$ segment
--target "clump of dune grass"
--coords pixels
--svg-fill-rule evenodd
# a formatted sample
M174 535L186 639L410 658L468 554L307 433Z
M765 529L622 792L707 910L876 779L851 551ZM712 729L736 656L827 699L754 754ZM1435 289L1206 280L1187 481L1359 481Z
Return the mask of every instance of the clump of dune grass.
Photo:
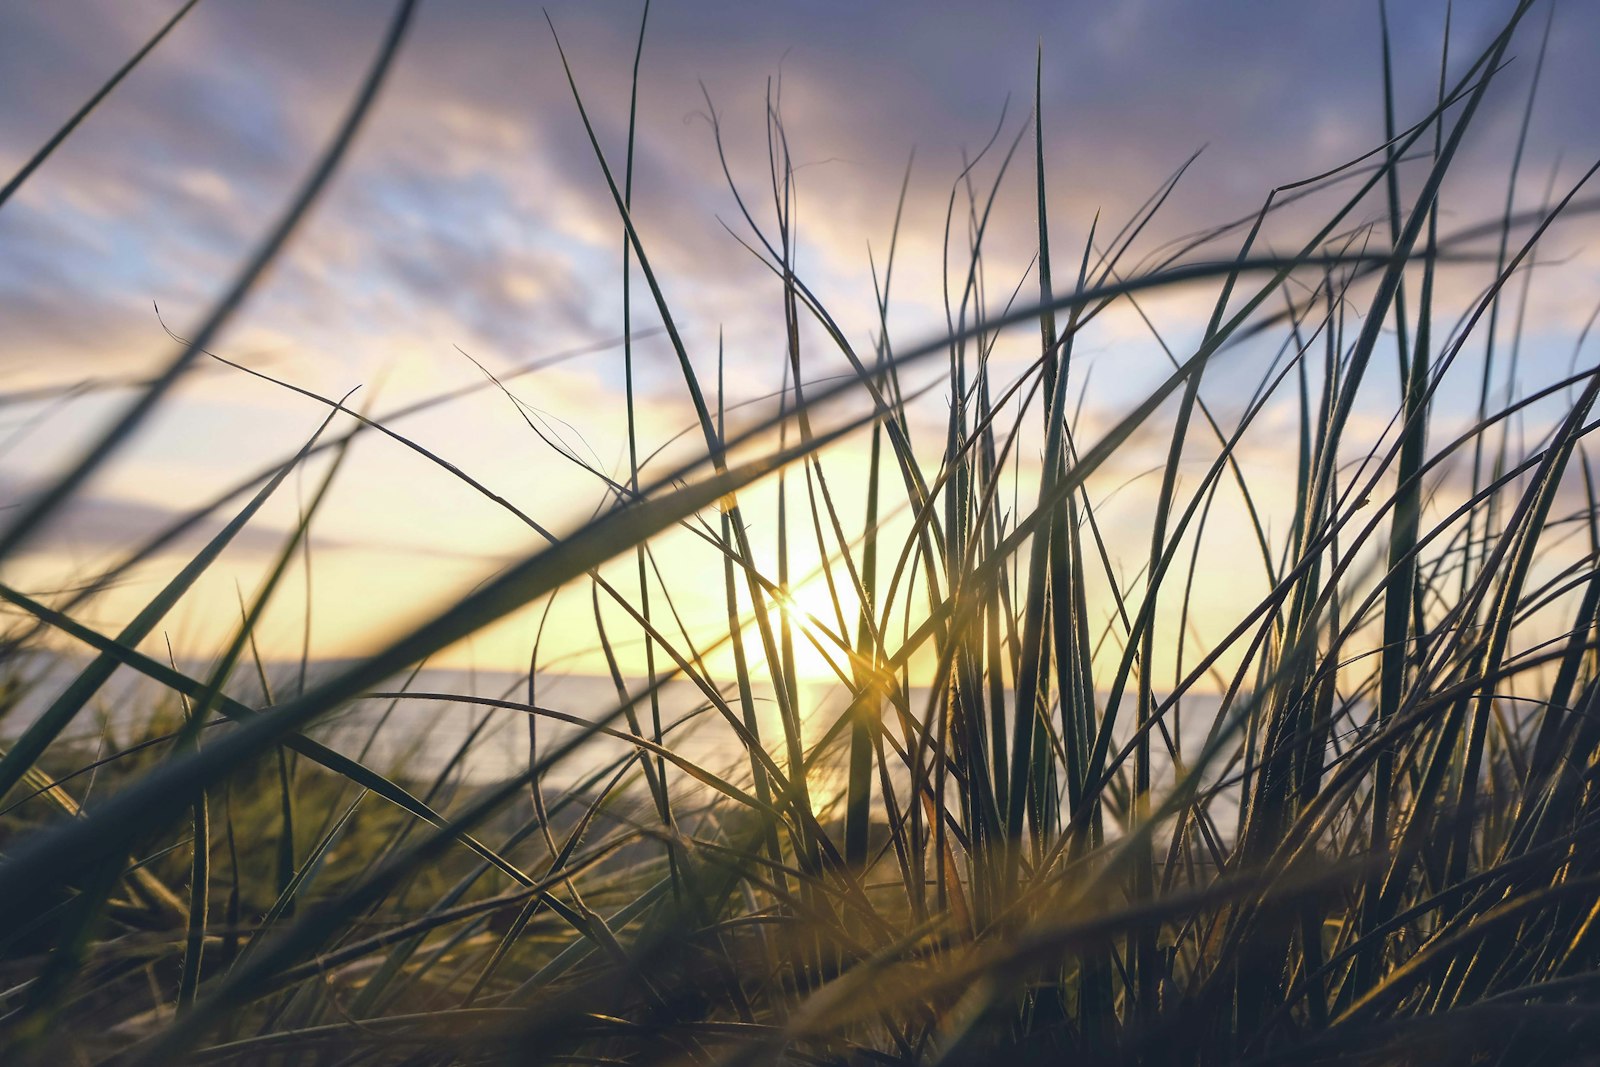
M1082 248L1053 246L1046 113L990 144L952 184L946 229L948 329L908 345L889 333L898 212L868 300L880 327L864 349L847 335L798 270L795 175L777 101L769 102L770 184L758 196L734 184L747 250L768 268L785 327L777 400L735 428L708 353L690 353L633 216L633 123L620 161L603 152L572 67L573 100L619 220L629 462L621 474L588 468L609 503L579 528L560 534L404 434L403 419L454 395L375 415L286 383L326 420L305 445L74 590L44 597L5 585L8 679L43 640L73 642L91 658L27 724L8 732L0 762L0 1042L15 1062L461 1063L1548 1062L1582 1059L1600 1030L1596 758L1600 755L1600 522L1587 443L1600 376L1573 335L1571 373L1524 392L1515 357L1541 240L1595 206L1581 194L1592 167L1532 213L1514 213L1520 144L1502 218L1447 230L1439 198L1462 143L1528 29L1529 0L1477 57L1441 57L1436 107L1399 116L1385 79L1387 137L1364 157L1268 194L1259 212L1152 251L1139 242L1183 171L1115 231L1097 222ZM251 638L358 435L446 469L525 523L543 545L378 650L305 685L274 687ZM587 595L619 699L603 708L543 702L536 648L523 690L500 697L418 691L407 677L436 653L563 589ZM13 513L0 558L35 537L208 350L341 161L398 52L414 5L403 2L340 132L217 308L69 472ZM527 722L527 769L503 782L464 783L467 741L426 779L387 768L316 731L347 708L424 699ZM162 622L293 472L331 453L300 523L204 671L151 652ZM1137 315L1171 373L1118 417L1092 428L1082 415L1084 339L1112 313ZM633 337L660 326L675 356L700 449L674 467L636 431ZM197 528L212 538L119 633L80 620L118 577ZM682 627L655 546L683 529L715 560L695 581L721 586L727 624L709 637ZM168 694L143 734L88 748L73 730L117 671L140 674ZM1035 263L991 292L983 245L1003 181L1034 185ZM1130 449L1158 455L1141 544L1107 535L1107 479ZM1199 338L1179 346L1145 317L1145 302L1167 292L1204 295L1212 309ZM723 767L689 754L667 688L693 687L697 719L725 732L739 757ZM1218 625L1204 582L1220 551L1256 600ZM802 642L832 666L840 699L808 708ZM865 499L843 500L834 445L865 443ZM776 552L751 545L755 485L776 486ZM1001 336L1038 338L1020 373L1001 375L992 359ZM1289 493L1263 488L1247 448L1267 436ZM1278 218L1323 211L1292 247L1267 241ZM1225 365L1249 347L1273 353L1249 389ZM1442 383L1478 382L1472 415L1441 409ZM628 677L615 654L622 641L643 641L644 676ZM944 401L939 442L912 415ZM821 613L793 595L803 585L828 590ZM506 374L479 385L516 397Z

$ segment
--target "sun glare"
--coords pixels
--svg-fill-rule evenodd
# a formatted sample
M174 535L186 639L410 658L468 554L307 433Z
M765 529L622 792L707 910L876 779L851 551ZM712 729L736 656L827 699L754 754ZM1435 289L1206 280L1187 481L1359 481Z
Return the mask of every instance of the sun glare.
M813 682L839 680L841 671L848 677L850 670L848 651L840 646L840 641L852 641L859 616L859 599L836 575L831 591L826 580L819 576L791 588L786 595L769 601L767 611L775 628L785 617L792 626L795 670L802 679ZM841 614L845 625L841 632Z

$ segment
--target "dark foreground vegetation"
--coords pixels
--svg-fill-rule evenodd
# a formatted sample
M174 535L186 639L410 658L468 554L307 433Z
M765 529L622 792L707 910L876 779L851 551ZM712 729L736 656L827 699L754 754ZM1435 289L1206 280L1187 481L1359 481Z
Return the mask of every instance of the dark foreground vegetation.
M1152 251L1139 242L1181 170L1131 219L1100 223L1085 247L1050 246L1049 114L998 138L951 187L950 330L923 344L888 337L894 244L878 259L870 301L884 327L862 348L795 272L792 172L778 109L771 109L771 188L742 194L742 239L768 267L783 323L783 397L735 426L720 395L721 353L687 352L629 207L634 167L595 146L596 173L617 204L632 330L665 328L691 404L698 457L673 467L637 441L622 476L592 471L610 506L560 537L518 512L543 545L367 657L285 684L259 669L251 638L351 440L383 437L424 465L444 462L404 436L406 411L361 414L319 397L327 421L305 448L76 588L47 594L3 584L5 706L39 709L6 724L0 773L0 1058L9 1064L1284 1063L1585 1062L1600 1041L1599 520L1588 440L1600 378L1577 328L1564 339L1563 370L1522 387L1517 357L1542 242L1594 220L1580 167L1536 210L1471 221L1440 209L1463 143L1510 63L1539 65L1543 10L1521 3L1482 53L1441 55L1436 108L1387 116L1389 136L1362 158L1267 195L1259 213ZM522 691L462 711L526 720L526 772L488 785L462 776L468 745L437 774L409 776L317 731L331 715L408 699L408 671L456 642L564 587L606 608L598 642L646 641L651 667L605 708L540 704L537 661ZM348 149L403 42L413 5L403 2L339 134L214 311L67 474L6 512L0 559L35 539L208 351ZM161 654L162 622L286 478L318 462L305 520L201 667ZM1145 399L1091 431L1081 417L1081 337L1165 290L1204 295L1214 308L1197 342L1147 338L1171 370ZM680 630L653 546L685 527L714 560L696 580L726 587L727 623L719 636ZM1005 180L1037 186L1037 259L1026 275L986 284L982 249L993 188ZM120 631L94 627L95 597L194 529L210 540ZM1142 544L1107 543L1101 478L1125 449L1159 451ZM720 767L682 754L661 691L688 684L737 757ZM1266 593L1220 626L1195 584L1220 537L1234 566ZM823 720L802 702L798 644L828 656L849 696ZM112 676L133 671L166 692L139 714L87 731ZM814 543L832 599L820 617L790 601L790 541ZM753 551L740 493L782 482L778 555ZM866 499L839 500L829 464L841 440L867 449ZM1020 375L991 375L990 356L1000 335L1037 338ZM31 692L39 650L83 656L74 678ZM1260 489L1246 451L1266 436L1288 493ZM945 397L943 441L913 440L912 409ZM1227 362L1245 350L1268 353L1249 388ZM848 369L819 382L807 369L822 358Z

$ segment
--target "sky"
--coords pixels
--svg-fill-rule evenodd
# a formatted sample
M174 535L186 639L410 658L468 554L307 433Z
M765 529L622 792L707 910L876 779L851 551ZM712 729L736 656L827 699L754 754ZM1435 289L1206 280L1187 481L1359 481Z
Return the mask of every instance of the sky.
M745 3L660 0L651 7L641 63L632 213L699 372L714 381L720 345L735 418L781 386L784 354L779 284L740 242L752 240L716 148L761 226L772 224L766 114L773 101L795 164L798 270L864 352L877 326L872 269L883 266L902 180L908 188L895 265L891 334L906 346L944 331L943 268L953 182L999 131L972 172L983 197L1013 139L1030 130L1037 59L1053 242L1080 249L1095 218L1112 231L1198 150L1139 249L1254 211L1270 189L1351 160L1384 139L1379 5L1349 0L1127 0L1121 3ZM639 3L424 2L377 107L327 194L217 344L219 354L305 388L381 411L563 353L580 353L514 383L523 408L491 388L403 424L404 432L559 532L577 527L605 498L592 477L557 455L535 429L616 476L626 473L622 380L621 228L562 71L553 24L610 163L623 159ZM58 471L130 396L111 386L158 368L196 324L285 204L353 94L389 18L389 4L203 0L0 212L0 500L11 506ZM351 655L538 546L538 537L448 473L390 441L360 440L313 527L311 578L299 573L269 628L284 652L301 638L309 586L317 655ZM204 367L6 572L6 580L41 594L60 589L244 476L295 452L327 414L319 403L216 363ZM0 0L0 173L11 174L179 5L171 0ZM1517 206L1537 207L1550 184L1563 191L1600 153L1594 40L1600 39L1600 5L1559 4L1524 151ZM1464 227L1499 214L1546 17L1542 4L1522 29L1444 196L1446 224ZM1564 229L1529 310L1523 389L1563 373L1600 278L1592 218ZM325 467L312 465L233 549L173 628L178 646L203 651L282 542ZM1170 367L1139 318L1124 308L1083 340L1084 434L1108 425ZM692 413L675 360L637 283L639 437L647 450L693 456ZM987 244L986 304L996 309L1027 274L1037 239L1030 135L1000 185ZM1403 125L1427 114L1436 89L1445 3L1390 4L1396 109ZM1511 4L1468 0L1453 5L1451 76L1493 35ZM155 561L87 610L97 625L125 619L174 569L177 557ZM1173 344L1198 335L1210 305L1179 290L1144 307ZM1245 352L1207 382L1221 411L1238 411L1266 356ZM530 623L522 619L458 653L466 662L525 662ZM1136 482L1119 513L1138 544L1141 455L1136 447L1105 488ZM1251 442L1264 485L1287 477L1271 435ZM860 437L835 449L842 491L861 481ZM598 669L588 637L552 641L576 671ZM841 368L807 326L808 377ZM693 573L693 547L669 535L661 557ZM684 611L715 613L717 592L688 585ZM1227 572L1214 575L1216 598L1253 595ZM966 230L963 198L951 247L958 276ZM584 596L563 632L590 634ZM1461 302L1483 282L1471 277L1443 283ZM997 367L1032 342L1033 334L997 347ZM936 441L935 404L921 414Z

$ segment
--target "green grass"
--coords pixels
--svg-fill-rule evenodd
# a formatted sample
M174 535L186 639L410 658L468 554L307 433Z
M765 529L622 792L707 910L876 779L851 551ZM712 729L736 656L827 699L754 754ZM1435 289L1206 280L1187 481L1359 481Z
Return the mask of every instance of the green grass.
M588 469L609 505L562 534L404 434L403 420L460 392L376 415L283 381L327 420L305 445L71 592L34 596L5 583L4 709L19 704L34 651L70 642L91 658L27 726L7 727L0 766L0 1048L16 1063L970 1063L1585 1062L1599 1030L1600 519L1588 446L1600 376L1573 335L1571 374L1522 392L1519 302L1549 269L1534 253L1551 229L1593 211L1583 178L1517 214L1518 139L1502 219L1448 230L1440 199L1509 57L1539 37L1528 2L1480 57L1441 57L1437 108L1397 115L1383 37L1387 141L1343 167L1270 192L1259 212L1152 251L1141 241L1184 169L1123 223L1094 219L1085 246L1062 251L1046 151L1051 115L1003 126L951 185L944 235L947 330L903 345L889 331L901 198L866 306L880 327L860 349L797 269L798 197L779 105L769 100L770 187L754 197L725 173L785 324L779 399L732 429L719 352L691 352L633 217L635 113L620 164L603 153L573 67L572 96L620 224L627 470ZM254 637L355 437L381 436L510 513L544 544L376 651L275 694ZM618 699L606 707L551 707L536 644L524 692L498 699L413 692L413 672L443 650L562 592L587 596ZM60 480L19 508L0 537L0 559L33 540L199 361L338 168L401 48L413 5L403 3L337 136L211 315ZM354 705L426 698L527 723L527 770L507 781L469 784L467 743L422 778L319 741L317 727ZM205 668L151 653L155 634L290 475L331 453L298 524ZM1087 419L1085 347L1112 313L1143 323L1171 372L1119 416ZM692 408L693 457L669 462L638 431L633 338L660 325ZM218 532L117 634L82 621L130 570L202 525ZM663 574L663 537L686 534L711 561L693 580L719 587L726 625L690 634ZM1024 277L999 277L984 253L1002 182L1030 182L1037 252ZM693 757L663 696L689 686L739 756L722 767ZM84 729L117 672L141 674L165 693L143 716ZM1211 303L1206 327L1184 346L1160 334L1145 305L1170 291ZM803 641L833 663L846 700L810 708ZM1136 539L1115 504L1130 469L1152 457ZM129 63L0 194L2 203L134 64ZM1220 560L1253 602L1209 604ZM1440 399L1460 379L1476 380L1476 410L1464 419ZM1022 368L997 356L1001 336L1039 338ZM840 477L844 443L867 455L861 478ZM799 585L828 590L820 614L789 597ZM642 643L643 676L629 677L618 650Z

